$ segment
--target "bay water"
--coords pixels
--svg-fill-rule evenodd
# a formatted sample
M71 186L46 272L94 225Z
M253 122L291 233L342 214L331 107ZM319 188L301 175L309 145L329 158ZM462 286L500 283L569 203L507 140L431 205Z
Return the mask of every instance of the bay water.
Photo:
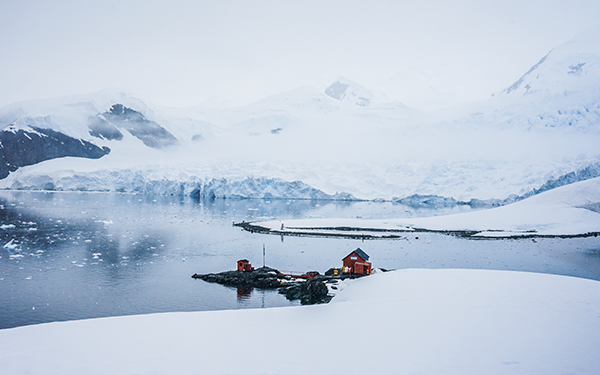
M450 214L472 210L466 205L438 209L414 208L389 202L342 202L298 200L223 200L201 201L179 197L162 197L111 193L2 191L0 195L0 329L47 322L149 313L273 307L297 305L275 291L243 291L190 278L195 273L208 273L235 269L237 259L247 258L256 267L263 266L263 245L266 266L289 272L324 271L332 267L340 267L342 258L359 246L369 255L374 267L389 269L416 268L460 268L529 271L572 276L600 280L600 238L537 238L502 240L474 240L433 233L413 233L396 240L359 240L339 238L287 237L249 233L233 226L234 222L270 219L288 219L318 217L388 218Z

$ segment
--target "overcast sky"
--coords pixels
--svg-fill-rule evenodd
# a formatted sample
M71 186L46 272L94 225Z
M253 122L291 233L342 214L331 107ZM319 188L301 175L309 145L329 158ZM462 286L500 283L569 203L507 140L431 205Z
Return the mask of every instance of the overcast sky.
M189 106L208 100L239 105L270 95L308 84L322 90L341 76L374 90L385 90L398 99L410 104L424 100L439 103L485 98L511 84L552 48L600 21L600 0L466 0L340 1L317 0L245 1L162 1L134 0L104 1L66 0L62 1L0 0L0 106L23 100L86 93L113 87L124 89L147 101L171 106Z

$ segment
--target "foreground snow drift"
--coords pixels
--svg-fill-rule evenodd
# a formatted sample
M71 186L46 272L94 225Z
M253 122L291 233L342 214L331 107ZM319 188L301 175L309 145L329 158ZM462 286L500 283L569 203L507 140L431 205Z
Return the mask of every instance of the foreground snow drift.
M487 210L452 215L422 218L410 218L379 220L347 219L307 219L251 223L257 228L279 234L326 235L378 237L390 236L394 232L420 231L462 232L466 235L481 237L514 237L531 235L540 236L575 236L600 233L600 215L598 211L600 204L600 178L595 178L551 190L518 202L505 206Z
M465 270L423 270L411 269L379 274L353 281L328 305L267 309L146 315L45 324L0 331L0 366L6 374L199 374L304 374L308 373L383 374L415 373L426 374L561 374L565 373L594 374L600 366L600 282L552 275L499 271Z

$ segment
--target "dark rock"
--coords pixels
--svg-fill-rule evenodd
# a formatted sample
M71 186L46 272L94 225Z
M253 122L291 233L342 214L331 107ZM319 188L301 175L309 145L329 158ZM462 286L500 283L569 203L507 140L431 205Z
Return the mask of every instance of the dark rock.
M280 293L285 295L288 300L300 300L301 304L304 305L327 303L332 299L332 296L328 295L328 289L324 282L324 280L320 278L315 278L313 279L302 282L280 289Z
M205 280L203 281L218 283L227 286L245 290L253 288L262 289L278 289L281 294L285 295L288 300L300 300L302 305L311 304L326 303L330 301L332 297L328 295L328 289L324 282L330 282L332 278L319 275L305 281L299 281L289 285L293 277L283 275L275 269L265 267L250 271L227 271L219 273L201 274L193 274L192 278Z
M7 177L9 173L15 171L20 167L31 165L47 160L64 157L79 157L97 159L109 153L110 149L106 147L101 148L87 141L70 137L62 133L49 129L30 126L29 129L17 129L13 127L7 128L0 132L0 179Z
M213 282L232 287L241 288L247 288L252 287L262 289L275 289L281 287L281 282L278 276L280 272L274 269L266 267L267 268L260 268L254 271L227 271L215 274L214 273L202 275L195 274L191 277L201 279L208 282Z

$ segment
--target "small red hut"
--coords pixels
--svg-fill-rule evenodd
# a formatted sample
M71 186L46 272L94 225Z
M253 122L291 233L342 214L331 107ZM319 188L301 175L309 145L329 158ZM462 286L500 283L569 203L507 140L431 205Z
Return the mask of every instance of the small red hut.
M371 273L371 268L372 266L370 262L368 262L369 257L364 251L358 248L344 258L343 259L343 273L363 274L367 275Z
M237 270L240 271L254 271L254 269L251 265L249 261L246 259L242 259L237 261Z

